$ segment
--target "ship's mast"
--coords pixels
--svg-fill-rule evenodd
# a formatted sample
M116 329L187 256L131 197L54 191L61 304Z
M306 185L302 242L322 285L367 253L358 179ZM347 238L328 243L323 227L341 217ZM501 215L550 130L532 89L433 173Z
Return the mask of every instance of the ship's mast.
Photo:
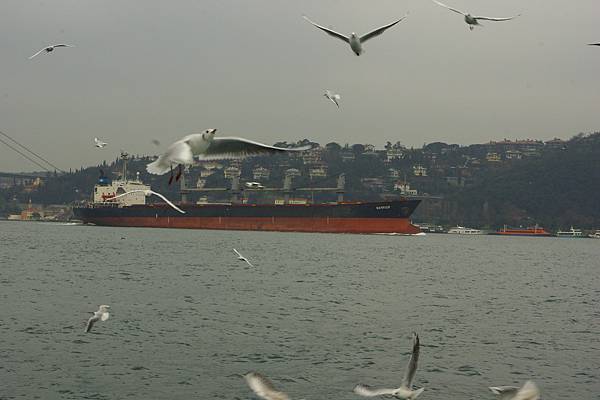
M122 179L125 181L127 181L127 162L129 154L126 152L122 150L121 153L121 158L123 162L123 166Z

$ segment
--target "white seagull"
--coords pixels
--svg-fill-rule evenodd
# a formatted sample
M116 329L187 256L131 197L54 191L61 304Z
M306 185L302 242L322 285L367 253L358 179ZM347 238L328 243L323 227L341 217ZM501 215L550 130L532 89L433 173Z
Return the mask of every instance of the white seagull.
M495 394L499 395L498 399L503 400L536 400L540 398L540 392L536 384L532 381L527 381L521 388L517 387L509 386L489 387L490 390Z
M338 102L341 98L342 97L338 94L331 92L333 91L327 90L326 90L324 94L324 97L331 101L339 108L339 102Z
M257 372L248 372L244 377L248 385L255 394L263 399L268 400L290 400L287 394L283 392L277 391L269 380L263 375Z
M497 18L481 16L474 16L470 14L448 6L435 0L431 0L439 5L452 11L463 15L465 21L469 26L469 30L473 30L475 26L483 26L477 20L500 21L504 21L513 19L521 15L519 14L515 16L502 18Z
M146 196L155 195L159 197L165 201L166 203L177 211L185 215L185 211L182 210L173 203L166 198L166 197L159 193L148 189L144 190L140 189L135 189L137 190L132 190L107 199L107 200L112 201L114 200L133 193L137 193L142 192Z
M352 50L357 56L361 55L364 51L361 45L368 40L377 36L381 35L384 31L402 21L407 15L387 25L385 25L361 36L359 36L353 32L349 35L351 36L346 36L330 29L324 27L312 21L308 17L304 16L302 17L316 27L322 30L328 34L341 40L349 44Z
M107 309L111 307L107 305L100 305L98 311L94 312L94 314L88 321L85 330L86 333L90 332L95 322L100 321L106 321L109 317L110 315Z
M50 45L40 50L28 58L31 59L35 57L44 51L45 51L48 53L52 52L55 48L62 47L74 47L74 46L66 44L53 44L55 45Z
M416 390L412 390L412 383L416 372L419 353L420 344L418 335L414 331L412 335L413 343L412 353L410 358L400 387L393 389L378 389L365 385L359 384L354 387L354 392L359 395L367 397L371 397L383 395L391 395L401 399L415 399L424 391L424 387Z
M200 160L233 159L243 158L249 156L310 150L311 146L304 146L293 148L281 148L267 145L238 137L225 137L215 138L216 129L208 129L201 133L191 134L177 141L169 146L164 154L160 155L157 160L147 165L147 171L152 174L161 175L171 171L171 176L169 183L173 181L173 175L172 170L173 166L179 166L179 171L175 180L178 181L182 173L182 166L194 164L194 155Z
M104 148L108 143L102 141L95 137L94 139L95 147L102 148Z
M233 251L238 255L238 260L246 262L249 266L253 267L253 266L246 257L242 256L234 247Z

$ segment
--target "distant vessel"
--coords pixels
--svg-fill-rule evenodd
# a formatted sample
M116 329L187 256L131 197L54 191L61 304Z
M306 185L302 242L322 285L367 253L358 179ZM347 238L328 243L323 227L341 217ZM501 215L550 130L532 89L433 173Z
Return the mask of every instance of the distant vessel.
M558 231L556 234L557 237L568 238L580 238L584 237L582 231L578 229L574 229L572 225L569 231Z
M417 225L421 230L422 232L427 233L447 233L441 225L435 225L431 224L423 223Z
M588 235L589 238L600 239L600 230L596 230L595 232Z
M544 230L545 229L537 225L533 227L523 228L508 228L505 224L504 227L495 232L489 233L492 235L515 236L524 236L547 237L552 236L552 234Z
M457 227L449 229L448 232L450 234L474 235L480 235L484 233L482 231L477 229L458 226Z

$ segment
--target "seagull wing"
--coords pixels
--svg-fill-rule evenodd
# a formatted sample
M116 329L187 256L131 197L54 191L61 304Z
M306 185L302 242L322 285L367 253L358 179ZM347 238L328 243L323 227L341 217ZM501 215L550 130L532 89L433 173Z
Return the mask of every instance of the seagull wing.
M360 37L360 42L363 43L372 38L381 35L384 31L400 22L401 21L405 18L406 18L406 14L405 16L387 25L385 25L370 32Z
M307 17L303 15L303 18L316 27L322 30L328 34L339 39L344 41L349 44L349 38L346 36L337 32L319 25L312 21Z
M293 151L302 151L309 150L312 146L304 146L292 148L281 148L267 145L238 137L222 137L213 139L206 151L197 157L201 160L230 159L243 158L248 156L252 156L279 153L283 153Z
M474 16L473 18L477 19L478 20L500 21L504 21L513 19L521 15L519 14L511 17L499 18L488 17L482 16Z
M254 267L253 264L251 264L249 260L247 260L244 256L243 259L249 266Z
M92 327L93 327L94 323L100 319L95 313L94 316L93 316L88 320L85 331L86 333L91 331Z
M234 248L233 251L240 257L244 257Z
M255 372L250 372L244 376L245 379L249 387L253 390L255 394L262 398L266 400L289 400L289 397L285 393L277 391L269 380L263 375L259 373Z
M532 381L527 381L516 394L511 400L538 400L540 397L540 393L538 388L536 384Z
M412 391L412 384L416 371L418 362L420 347L420 343L419 338L417 334L413 332L413 344L412 353L408 363L404 377L401 385Z
M173 203L163 195L157 192L151 191L153 190L148 190L150 193L156 196L157 196L166 202L166 203L177 211L183 214L187 213L186 212L182 210Z
M518 391L520 387L508 386L501 386L497 387L489 387L490 390L495 394L499 396L498 399L501 400L508 400L513 398Z
M31 59L35 57L44 51L47 48L44 48L40 50L28 58Z
M368 397L373 397L383 395L394 395L398 389L376 389L367 385L359 384L354 387L353 392L361 396Z
M435 0L432 0L433 2L437 4L454 12L464 15L466 15L466 13L454 8L448 6Z
M587 45L596 46L600 46L600 43L590 43Z
M52 45L52 47L74 47L74 46L67 44L54 44L56 45Z

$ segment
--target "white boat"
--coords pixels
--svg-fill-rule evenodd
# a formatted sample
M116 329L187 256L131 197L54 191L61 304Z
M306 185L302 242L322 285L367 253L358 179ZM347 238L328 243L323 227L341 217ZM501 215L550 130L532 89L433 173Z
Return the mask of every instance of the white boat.
M589 238L600 239L600 230L596 230L595 232L588 235Z
M482 231L477 229L458 226L448 230L448 233L451 234L473 235L480 235L484 233Z
M582 231L578 229L575 229L571 226L570 230L564 231L558 231L556 234L557 237L570 238L579 238L584 237Z

